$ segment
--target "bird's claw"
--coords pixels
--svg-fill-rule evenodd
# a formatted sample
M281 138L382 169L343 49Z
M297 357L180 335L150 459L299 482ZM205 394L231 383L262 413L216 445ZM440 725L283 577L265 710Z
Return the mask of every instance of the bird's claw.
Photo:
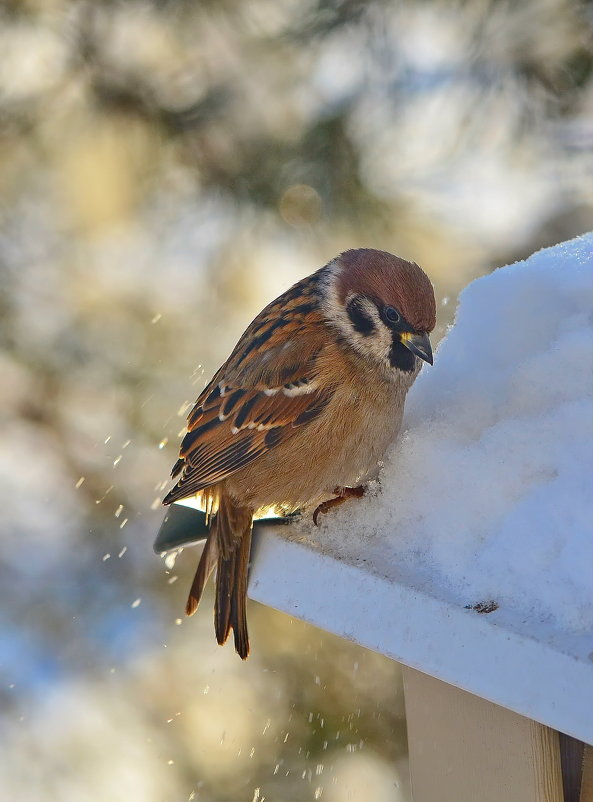
M341 504L349 498L360 498L364 495L365 489L362 485L354 488L348 487L334 489L335 497L327 500L318 505L313 514L313 521L316 526L319 526L318 519L319 514L325 514L332 508Z

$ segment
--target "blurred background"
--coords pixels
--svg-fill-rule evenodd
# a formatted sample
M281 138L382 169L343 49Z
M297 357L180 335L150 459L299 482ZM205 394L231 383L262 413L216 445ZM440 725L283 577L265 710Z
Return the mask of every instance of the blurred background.
M593 3L571 0L163 0L6 0L0 4L0 518L0 731L3 798L14 800L213 800L299 800L401 802L408 799L404 709L397 664L253 603L249 609L253 655L246 664L214 642L209 597L193 620L181 616L198 555L189 549L169 568L150 548L164 512L160 505L189 406L263 303L346 248L372 245L418 261L433 278L439 298L439 338L452 319L457 292L474 277L593 227Z

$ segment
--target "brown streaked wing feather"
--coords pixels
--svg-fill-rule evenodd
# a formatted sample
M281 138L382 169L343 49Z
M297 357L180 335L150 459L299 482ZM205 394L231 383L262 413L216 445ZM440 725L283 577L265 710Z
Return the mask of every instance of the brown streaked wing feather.
M326 390L290 398L280 395L274 397L275 404L270 404L271 399L262 392L256 391L248 397L243 406L255 401L249 416L243 418L243 427L235 431L234 421L242 414L243 407L239 408L236 416L223 421L214 417L214 427L198 434L197 441L188 441L182 452L183 469L180 481L165 499L166 504L187 497L219 482L247 465L285 440L321 413L334 391ZM257 424L264 414L266 423ZM189 431L186 439L195 434ZM258 403L263 412L258 413Z
M192 428L206 410L216 405L220 399L220 384L231 384L236 387L263 388L281 385L292 381L306 369L322 346L322 318L318 308L317 285L321 270L296 284L262 310L243 333L229 357L199 396L188 418L188 428Z
M219 482L252 462L291 436L297 429L313 420L326 407L334 389L315 384L317 377L316 365L325 340L319 312L307 306L301 314L297 313L276 330L271 330L264 347L263 342L255 349L250 347L254 329L270 327L270 322L260 321L267 309L253 322L231 355L201 395L190 415L188 431L181 444L180 459L176 465L177 474L181 474L178 484L164 499L164 504L185 498ZM311 390L292 395L290 385Z

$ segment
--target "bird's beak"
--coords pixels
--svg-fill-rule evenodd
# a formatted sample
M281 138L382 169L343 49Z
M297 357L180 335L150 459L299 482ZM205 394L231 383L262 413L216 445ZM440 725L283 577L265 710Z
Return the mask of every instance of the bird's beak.
M430 341L427 333L417 334L409 332L402 332L400 336L402 344L418 357L432 365L433 363L433 355Z

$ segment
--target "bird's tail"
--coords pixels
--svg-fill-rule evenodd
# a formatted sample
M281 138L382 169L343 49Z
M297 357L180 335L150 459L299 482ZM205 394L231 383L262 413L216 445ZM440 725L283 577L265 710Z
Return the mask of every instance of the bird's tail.
M246 615L247 576L251 543L252 519L252 510L238 506L228 497L223 495L220 499L217 513L211 524L209 534L190 591L186 606L186 615L191 615L196 611L206 583L212 571L216 568L215 615L215 630L218 643L222 645L227 639L232 627L234 634L235 649L243 660L249 655L249 644Z

